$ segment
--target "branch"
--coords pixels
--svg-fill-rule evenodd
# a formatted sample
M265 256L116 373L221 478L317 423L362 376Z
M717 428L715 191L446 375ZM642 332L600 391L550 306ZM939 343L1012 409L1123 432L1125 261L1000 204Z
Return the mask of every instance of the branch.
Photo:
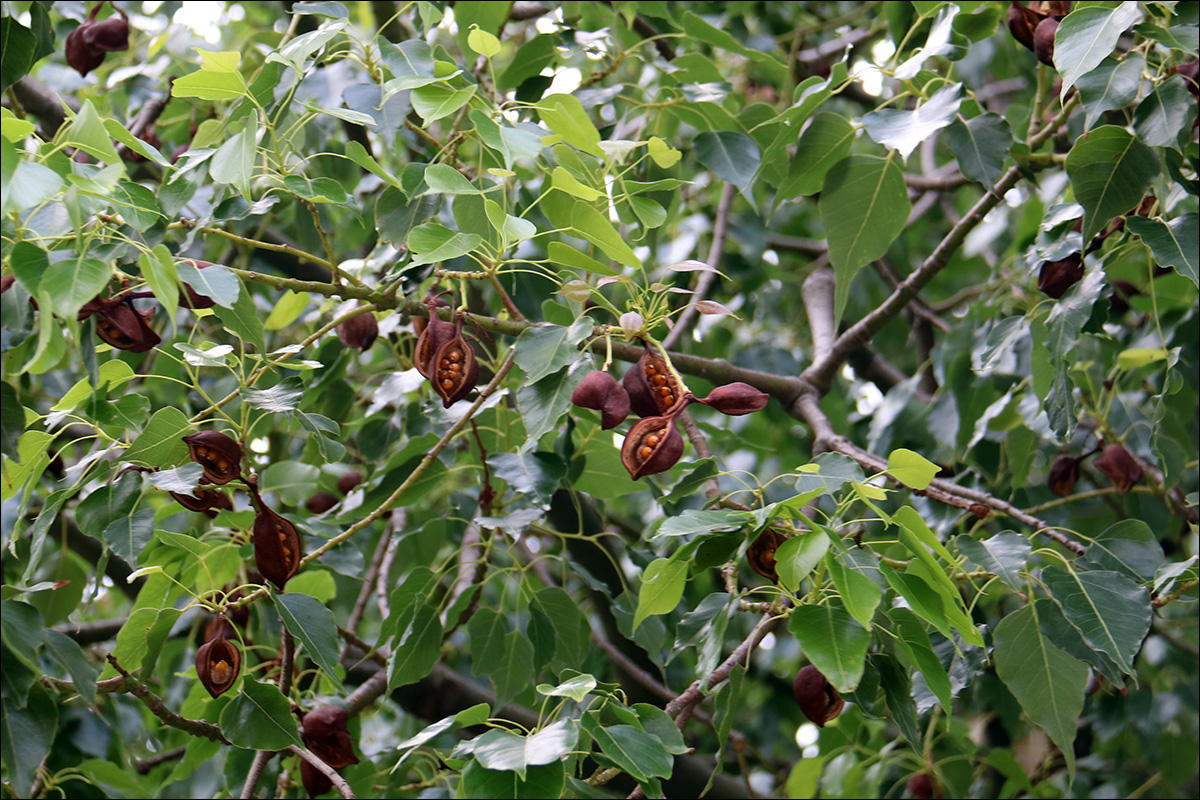
M179 759L186 753L186 746L174 748L144 759L135 759L133 762L135 770L142 775L147 774L156 767L165 763Z
M156 695L145 685L120 666L115 656L108 654L107 660L125 681L127 690L143 703L146 707L166 725L182 730L191 735L229 745L230 743L223 735L219 727L206 721L189 719L181 716L168 708L162 698Z
M349 785L339 773L307 749L293 744L288 749L306 761L328 778L338 790L342 797L348 800L352 800L356 797Z
M833 345L836 334L834 315L834 303L835 281L834 273L827 267L815 271L807 278L802 286L801 293L809 323L814 351L813 361L819 361L826 357Z
M698 314L696 304L704 299L716 279L726 240L730 212L734 195L735 185L726 182L722 190L713 227L713 238L706 263L710 270L701 272L694 294L673 328L663 340L663 346L667 349L673 349L686 330L690 328Z

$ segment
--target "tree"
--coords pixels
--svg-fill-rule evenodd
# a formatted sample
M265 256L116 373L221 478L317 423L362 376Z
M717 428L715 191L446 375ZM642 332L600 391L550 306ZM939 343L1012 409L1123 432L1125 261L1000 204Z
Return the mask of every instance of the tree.
M454 3L225 3L206 44L177 3L5 3L3 11L3 473L2 762L10 796L701 796L1197 795L1197 160L1197 3L481 3Z

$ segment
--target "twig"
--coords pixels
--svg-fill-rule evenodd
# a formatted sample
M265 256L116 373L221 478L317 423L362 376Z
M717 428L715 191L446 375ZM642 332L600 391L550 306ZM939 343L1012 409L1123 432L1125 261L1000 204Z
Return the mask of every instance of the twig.
M228 745L230 743L223 735L219 727L204 721L185 718L169 709L161 698L150 691L148 687L120 666L114 655L108 654L107 660L127 683L127 690L140 700L147 708L165 724L182 730L192 735Z
M302 758L327 777L342 796L348 800L354 800L356 796L348 784L339 773L307 749L293 744L289 746L289 750Z
M134 759L133 764L137 773L143 775L147 774L156 767L168 762L176 760L182 757L186 752L186 746L182 746L174 748L144 759Z
M663 340L663 346L667 349L673 349L683 335L690 327L699 313L695 304L705 299L717 276L716 271L720 265L728 230L728 221L736 187L730 183L725 183L718 204L713 230L713 237L707 261L708 271L701 272L696 288L690 299L690 304L686 307L673 328Z

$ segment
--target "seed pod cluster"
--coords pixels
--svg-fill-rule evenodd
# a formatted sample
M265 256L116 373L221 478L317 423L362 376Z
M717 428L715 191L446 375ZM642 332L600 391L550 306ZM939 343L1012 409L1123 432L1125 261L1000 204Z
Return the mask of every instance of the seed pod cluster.
M322 705L308 712L302 719L303 732L302 736L305 746L315 755L332 768L339 769L358 763L359 759L354 752L353 744L348 732L349 715L346 709L335 705ZM301 778L306 790L312 798L329 792L332 788L331 779L306 761L301 761Z
M211 696L215 698L231 688L239 676L241 667L241 652L228 637L234 632L224 617L218 617L219 622L205 633L211 635L207 642L197 650L195 661L198 677Z
M818 727L822 727L840 714L844 706L844 701L837 690L815 666L810 664L800 670L794 682L794 695L804 715Z
M201 465L204 470L204 479L210 484L223 485L240 475L243 451L240 445L228 435L214 431L205 431L183 437L183 441L187 444L192 460Z
M298 571L302 555L302 545L298 532L293 524L269 508L260 497L256 496L257 513L253 528L253 539L255 562L258 571L282 592L288 580Z
M83 77L103 63L108 52L128 50L128 21L126 13L118 7L110 3L118 15L101 21L95 19L99 11L105 4L101 1L93 7L87 19L69 34L65 43L65 57L68 65L78 71Z

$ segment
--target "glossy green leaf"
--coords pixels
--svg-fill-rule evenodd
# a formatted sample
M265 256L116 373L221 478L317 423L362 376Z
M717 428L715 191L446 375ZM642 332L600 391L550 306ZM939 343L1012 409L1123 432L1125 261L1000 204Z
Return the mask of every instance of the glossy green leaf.
M537 109L542 120L551 131L561 137L567 143L581 151L597 157L603 157L604 153L599 146L601 139L599 132L589 118L579 99L573 95L561 94L553 94L538 100Z
M844 117L828 112L822 112L815 115L800 137L795 154L790 161L788 175L780 184L776 199L776 206L782 200L804 195L811 195L821 191L828 171L849 154L854 137L854 129Z
M1077 141L1067 156L1066 167L1076 199L1085 207L1083 238L1085 243L1106 226L1112 217L1128 212L1139 203L1152 176L1158 172L1159 166L1152 150L1122 128L1109 125L1097 128Z
M1200 247L1200 217L1193 213L1188 213L1166 222L1159 219L1131 216L1126 219L1127 228L1149 245L1158 266L1173 268L1196 284L1200 281L1200 270L1198 266Z
M597 723L593 715L588 714L583 717L583 728L594 740L605 757L636 780L643 783L654 777L670 777L673 770L673 759L659 739L631 725L623 724L604 726Z
M870 628L875 611L881 601L882 593L878 585L870 578L849 564L845 563L836 550L830 550L825 557L826 567L846 609L853 617L865 627Z
M884 109L873 111L863 116L862 123L871 138L890 149L898 151L905 160L919 144L950 124L954 119L962 100L962 84L952 84L942 87L912 110Z
M272 591L271 595L278 612L288 630L304 647L306 653L325 672L325 676L336 685L340 684L338 677L338 662L340 651L337 624L329 607L316 598L293 591L285 593Z
M1147 523L1138 519L1127 519L1112 524L1091 541L1085 554L1086 560L1100 569L1114 571L1139 582L1151 580L1166 560L1162 547Z
M1003 173L1003 165L1013 144L1012 132L1007 121L997 114L986 113L964 121L961 117L952 120L946 131L946 141L956 158L963 175L972 180L991 187Z
M1079 77L1077 85L1082 103L1086 111L1085 128L1091 130L1107 111L1124 108L1136 99L1145 66L1145 59L1139 53L1130 53L1120 60L1108 56L1093 70Z
M420 605L406 631L397 631L397 642L389 662L388 689L398 688L418 681L428 675L439 660L443 630L436 609L426 605Z
M479 737L474 746L474 755L481 765L492 770L505 770L514 772L525 780L527 767L546 765L556 762L575 748L579 733L577 720L565 719L551 724L529 736L521 736L502 729L491 730Z
M801 581L808 576L824 557L830 545L830 539L821 531L813 531L788 538L776 551L775 555L777 571L782 585L791 591L798 591Z
M412 89L411 100L413 108L426 124L430 123L455 113L470 101L477 88L472 85L457 90L443 85L433 84Z
M592 334L594 323L590 316L579 317L570 327L548 326L529 327L520 334L515 345L515 357L518 365L526 374L525 386L531 385L569 365L579 358L579 344Z
M223 733L234 746L249 749L282 750L292 745L302 746L296 719L291 712L291 704L274 685L247 678L242 681L242 691L228 703L220 713L220 726Z
M745 195L748 191L761 165L761 153L758 146L751 137L737 131L704 131L697 135L694 144L696 158L719 178L735 185Z
M887 614L891 621L899 650L907 659L909 665L921 672L927 686L934 694L945 709L950 709L954 693L947 670L935 653L931 645L929 635L916 614L911 609L898 607L889 610Z
M462 771L461 789L465 796L489 800L537 800L562 796L566 775L563 763L558 761L542 766L529 767L521 773L510 770L489 770L482 766L478 760L472 759Z
M633 624L634 630L649 616L669 613L675 609L682 597L686 583L688 568L688 564L661 558L653 561L643 571L638 599L638 604Z
M1003 532L981 541L966 535L955 536L954 543L955 549L984 571L991 572L1015 591L1023 591L1025 581L1022 575L1026 567L1032 548L1029 541L1021 534L1010 532Z
M805 604L795 609L789 622L789 628L801 646L802 652L840 692L849 692L856 688L863 674L867 646L871 638L869 630L839 607Z
M1061 98L1065 98L1069 90L1082 77L1100 65L1114 50L1120 37L1139 17L1138 3L1127 0L1114 7L1101 7L1095 6L1077 9L1067 15L1058 26L1055 37L1054 63L1062 78Z
M1041 574L1041 579L1072 625L1076 627L1091 646L1106 653L1129 675L1134 675L1133 659L1149 629L1151 614L1150 598L1145 589L1120 573L1103 571L1073 572L1055 569L1044 569Z

